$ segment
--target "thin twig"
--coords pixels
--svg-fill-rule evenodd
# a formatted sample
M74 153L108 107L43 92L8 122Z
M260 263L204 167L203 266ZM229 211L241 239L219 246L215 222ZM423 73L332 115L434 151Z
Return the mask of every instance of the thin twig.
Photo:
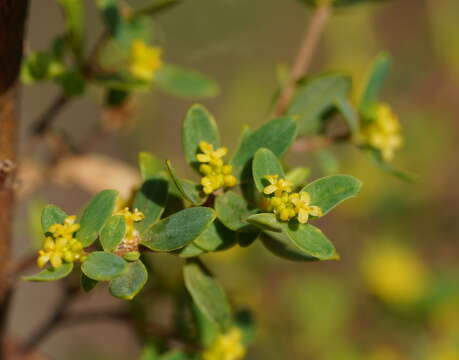
M54 122L57 118L57 116L66 106L72 98L62 93L57 96L44 112L37 120L33 125L32 129L32 133L37 136L41 136L45 135L52 126Z
M290 77L279 98L275 106L274 114L277 116L284 114L290 101L294 95L297 84L298 81L306 75L320 39L322 33L331 13L332 6L326 1L314 10L301 44L299 51L292 67Z

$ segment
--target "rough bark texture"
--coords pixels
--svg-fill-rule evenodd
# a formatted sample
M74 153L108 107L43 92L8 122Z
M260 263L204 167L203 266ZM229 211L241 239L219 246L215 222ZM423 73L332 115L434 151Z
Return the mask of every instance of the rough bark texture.
M18 126L17 109L17 97L16 84L21 63L25 22L28 6L28 0L0 0L0 230L0 344L3 344L3 333L8 304L9 293L8 284L8 260L11 246L14 199L14 170L16 166L16 139ZM0 353L0 359L5 358L2 345Z

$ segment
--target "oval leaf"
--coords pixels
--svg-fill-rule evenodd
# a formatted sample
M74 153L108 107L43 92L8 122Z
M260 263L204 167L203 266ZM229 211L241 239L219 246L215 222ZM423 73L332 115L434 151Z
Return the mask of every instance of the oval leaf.
M359 105L359 112L365 116L370 118L378 101L379 94L382 88L385 79L390 69L391 61L390 57L386 54L379 54L373 63L369 72L364 89L361 95Z
M142 235L142 240L141 244L154 251L172 251L183 247L198 237L215 218L215 213L212 209L205 207L193 207L178 212L164 219L147 229Z
M285 175L286 180L292 182L295 187L297 186L304 185L305 182L309 176L311 172L309 168L305 167L295 167L295 168L287 172L286 177Z
M193 242L192 242L187 245L181 249L179 250L178 255L182 258L189 258L196 257L206 252L205 251L199 247Z
M258 211L257 209L253 208L239 195L231 191L227 191L224 195L217 196L215 203L215 208L217 216L226 227L234 231L247 232L253 232L257 230L245 220L251 215Z
M114 251L124 238L126 230L126 223L123 215L115 215L110 218L102 229L100 236L100 241L104 251L110 252Z
M138 161L141 175L143 180L147 180L156 176L163 169L162 162L152 154L148 152L140 152L138 156Z
M234 173L239 179L243 170L248 164L253 157L256 151L261 148L266 148L272 151L278 157L282 156L292 143L296 136L297 132L297 123L292 117L282 117L270 121L255 131L249 132L242 138L241 143L236 153L231 161L234 167Z
M180 179L177 175L169 160L166 161L166 166L171 179L175 185L181 196L195 206L198 206L204 203L207 197L205 195L201 190L201 185L200 185L189 180L184 179Z
M193 242L195 245L204 250L209 252L216 251L221 251L229 248L236 244L236 234L225 226L220 222L220 221L216 220L208 225L203 233L196 239Z
M97 194L86 207L82 215L80 222L80 228L76 235L76 236L82 243L84 247L91 245L98 237L102 228L111 216L114 210L118 194L116 190L104 190Z
M34 275L28 276L23 277L22 279L27 281L42 282L53 281L58 280L64 278L70 274L73 268L73 262L68 263L64 263L60 266L56 268L52 268L52 267L45 269L38 273Z
M252 172L254 181L257 188L259 192L263 192L264 188L269 185L268 180L264 177L267 175L278 175L283 178L285 177L284 171L280 162L274 153L268 149L264 148L260 148L255 154L252 165Z
M340 259L333 245L323 233L321 230L309 224L300 224L295 221L291 221L288 223L282 223L283 233L301 250L306 254L321 260L333 260Z
M278 221L278 220L275 214L271 213L261 213L259 214L254 214L247 218L247 221L262 230L273 231L278 232L282 231L282 223Z
M166 64L161 67L156 74L155 79L155 84L162 90L172 95L187 98L207 98L216 96L219 92L219 87L217 83L207 76L196 71L186 69L170 64Z
M198 171L199 163L196 158L196 155L200 152L199 145L202 140L213 145L215 149L220 146L220 140L217 125L212 115L208 112L206 108L201 105L196 104L190 108L183 122L182 129L182 146L186 161L190 164Z
M80 282L82 289L86 292L88 292L92 290L98 283L99 282L88 277L83 273L82 272Z
M51 226L54 224L63 224L67 216L68 216L65 211L54 205L46 205L42 212L41 218L41 222L43 233L46 234Z
M141 233L147 229L150 226L159 220L166 206L168 194L168 187L169 185L167 180L160 176L152 177L145 181L137 192L133 202L133 208L136 208L144 214L144 219L141 221L135 224L137 230Z
M82 264L81 269L84 274L88 277L94 280L101 281L109 281L119 276L126 270L127 264L122 258L116 255L109 253L100 251L96 251L91 253L88 257Z
M360 180L348 175L332 175L334 176L323 177L307 185L301 190L309 193L311 197L311 205L319 206L321 208L324 215L346 199L356 196L361 189L362 184Z
M352 82L350 77L340 74L326 74L309 79L299 87L288 109L287 114L293 116L299 117L300 131L303 134L317 133L320 129L322 124L322 116L335 106L336 99L346 99L352 86Z
M284 234L276 232L264 231L266 232L262 232L260 238L265 248L273 254L278 257L292 261L301 262L306 262L319 260L317 258L310 256L306 254L298 248L291 245L289 240Z
M186 287L192 297L194 302L201 312L211 321L218 325L223 332L227 331L231 325L232 319L230 306L224 290L204 265L200 262L196 260L189 260L184 267L184 278Z
M134 262L130 262L127 266L127 270L120 276L111 281L109 286L109 290L112 295L118 298L126 300L130 300L134 298L141 290L144 286L148 278L148 273L143 263L139 260Z

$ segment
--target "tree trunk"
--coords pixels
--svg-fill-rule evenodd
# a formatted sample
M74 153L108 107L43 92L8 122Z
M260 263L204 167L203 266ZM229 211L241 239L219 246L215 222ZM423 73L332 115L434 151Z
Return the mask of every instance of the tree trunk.
M8 269L12 236L12 231L14 204L14 170L16 166L16 150L18 122L17 109L18 105L17 90L17 81L22 57L23 41L26 17L28 6L28 0L0 0L0 344L3 345L4 336L3 335L7 314L9 294ZM0 359L4 359L4 345L0 348Z

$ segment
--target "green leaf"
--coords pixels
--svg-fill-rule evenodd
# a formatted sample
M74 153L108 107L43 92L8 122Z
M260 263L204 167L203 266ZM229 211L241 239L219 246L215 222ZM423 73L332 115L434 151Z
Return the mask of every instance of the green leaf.
M126 271L122 275L117 277L110 282L109 289L110 293L115 297L126 300L132 300L141 290L144 286L147 281L148 277L148 273L146 268L143 263L139 260L132 262L128 263Z
M236 238L238 243L240 247L247 247L251 245L252 243L256 241L259 235L259 231L255 231L257 232L245 233L240 232L236 233Z
M192 297L194 302L201 312L211 321L218 325L223 332L227 331L231 327L232 319L230 305L223 289L209 271L200 261L194 260L188 260L184 267L184 278L186 287Z
M307 192L311 197L311 205L319 206L322 210L324 216L326 214L331 210L346 199L356 196L360 192L362 185L361 181L349 175L335 175L321 178L305 186L301 191Z
M161 176L156 176L145 181L137 192L133 202L133 208L136 208L144 214L144 219L141 221L135 224L136 229L141 233L142 233L150 226L159 220L167 204L168 190L168 181Z
M296 167L291 170L287 172L285 176L286 180L287 180L293 183L295 187L303 185L309 177L311 172L309 168L305 167Z
M64 65L55 58L54 55L48 52L33 52L27 56L27 58L23 61L21 69L21 81L25 84L32 84L36 83L40 81L47 80L59 75L65 70Z
M80 281L82 289L86 292L88 292L92 290L98 283L99 282L88 277L83 273L81 275L81 279Z
M83 212L80 222L80 228L76 235L77 239L86 247L92 244L98 237L102 228L111 216L115 208L118 192L114 190L104 190L97 194L88 204Z
M293 243L295 245L306 254L321 260L333 260L340 259L333 245L329 240L322 232L321 230L309 224L301 224L294 220L287 223L281 223L283 232Z
M130 94L128 91L124 90L107 88L108 89L105 89L104 105L109 108L113 108L118 110L122 105L126 103L129 98Z
M248 217L258 211L258 210L252 207L239 195L231 191L227 191L224 195L217 196L215 202L215 210L220 221L228 228L234 231L245 232L253 232L257 230L245 220Z
M69 216L67 214L65 211L54 205L47 205L42 211L41 219L41 223L42 229L44 234L48 233L50 227L54 224L64 224L65 219Z
M342 115L353 135L358 135L360 127L359 121L359 117L357 113L347 98L338 98L335 102L336 107Z
M115 215L110 217L102 229L100 235L100 242L105 252L113 252L122 241L125 235L126 231L126 223L123 215Z
M286 151L292 143L296 136L297 132L297 123L292 117L282 117L270 121L258 129L248 133L242 139L242 141L236 153L231 161L234 167L234 175L240 179L244 168L250 170L251 161L256 151L261 148L266 148L272 151L276 156L281 157Z
M213 222L207 226L203 233L197 238L192 242L197 246L202 249L208 252L219 251L225 250L231 247L236 244L236 234L225 226L217 219Z
M275 214L271 213L262 213L258 214L252 215L251 216L247 218L247 222L265 231L271 231L278 232L282 231L282 227L281 222L279 222Z
M140 8L134 11L134 16L143 15L156 15L177 5L181 3L181 0L151 0L146 4Z
M207 319L207 317L201 312L197 306L193 303L191 307L192 312L195 320L198 331L199 337L200 342L203 348L207 348L212 345L215 340L220 333L217 325L213 322Z
M389 55L383 53L378 56L373 63L371 68L367 77L366 84L363 91L361 95L358 109L361 114L367 118L371 118L375 108L378 102L379 95L385 79L390 69L391 59Z
M83 54L84 36L85 23L84 12L84 4L79 0L58 0L58 1L62 8L64 13L65 21L66 35L71 45L73 51L76 57L80 59Z
M149 228L143 233L141 244L154 251L172 251L183 247L192 241L196 239L215 218L215 214L212 209L205 207L193 207L178 212L162 220Z
M169 175L182 197L188 201L195 206L198 206L204 203L207 197L201 190L201 185L186 179L180 179L177 175L169 160L166 160L166 167Z
M252 172L254 181L257 188L260 193L262 193L265 187L269 185L269 181L265 178L267 174L268 175L279 175L279 177L284 178L285 176L281 163L273 152L265 148L260 148L255 154L252 165Z
M182 125L182 145L184 154L187 162L197 170L199 169L199 163L196 158L196 155L200 152L199 145L202 140L212 145L217 149L220 145L220 140L217 125L212 115L208 112L206 108L201 105L196 104L189 109Z
M54 268L52 267L45 269L38 273L33 275L23 277L22 279L27 281L42 282L53 281L58 280L64 278L70 274L73 268L73 262L68 263L63 263L60 267Z
M346 99L352 86L352 82L350 77L339 74L326 74L306 80L304 84L300 85L287 111L287 115L298 117L298 121L300 125L300 133L305 134L317 133L321 127L321 117L334 107L337 99Z
M160 89L169 94L172 95L185 98L206 98L215 97L219 92L219 86L215 81L205 75L193 70L189 70L170 64L164 64L157 72L155 76L155 83Z
M86 86L86 82L84 77L82 73L78 70L74 70L70 69L71 70L66 70L59 75L55 78L55 82L61 85L64 93L68 96L77 96L81 95L85 92Z
M115 36L122 30L120 30L124 21L121 14L117 0L97 0L96 2L97 6L101 9L102 16L106 26L110 31L113 36Z
M412 183L416 182L418 178L418 175L410 172L398 169L389 163L385 162L380 151L377 149L367 146L362 146L361 148L367 156L371 163L376 167L384 172L388 174L396 177L403 181L407 182Z
M159 360L159 355L155 345L152 343L147 343L147 344L143 346L140 356L139 360Z
M312 256L306 254L302 251L296 247L291 245L291 243L287 237L282 233L267 231L261 232L260 238L265 248L273 254L278 257L288 260L298 262L307 262L314 261L319 260Z
M250 345L253 340L255 336L255 324L254 317L252 312L246 309L238 311L235 315L235 323L238 328L241 329L242 335L242 343L246 346Z
M125 271L127 267L127 263L120 257L116 255L109 253L100 251L96 251L89 254L86 260L82 263L81 268L82 272L88 277L94 280L101 281L109 281L121 275Z
M156 177L159 172L163 170L163 164L161 160L160 160L152 154L148 152L140 152L138 156L138 161L141 175L143 180L148 180L148 179Z
M143 346L142 351L141 351L139 360L159 360L159 356L158 351L153 343L147 343L147 344Z
M194 242L191 242L182 248L178 251L178 255L182 258L189 258L196 257L201 255L206 252L195 244Z
M161 355L160 360L191 360L191 358L186 354L180 350L171 350L166 353Z

